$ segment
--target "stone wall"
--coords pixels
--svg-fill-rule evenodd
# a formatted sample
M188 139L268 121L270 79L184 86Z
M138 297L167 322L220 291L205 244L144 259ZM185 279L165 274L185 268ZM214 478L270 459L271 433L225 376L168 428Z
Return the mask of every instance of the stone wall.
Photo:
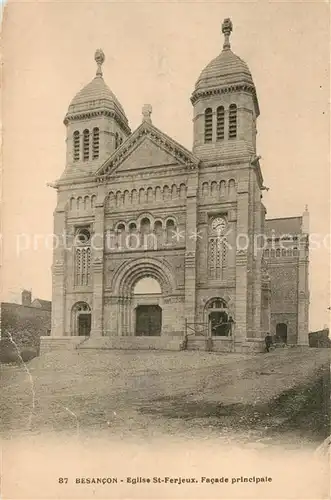
M24 347L22 346L34 348L39 352L40 344L40 336L49 336L51 328L51 312L47 311L31 306L24 306L19 304L7 303L0 303L1 313L1 339L13 337L12 338L19 348Z

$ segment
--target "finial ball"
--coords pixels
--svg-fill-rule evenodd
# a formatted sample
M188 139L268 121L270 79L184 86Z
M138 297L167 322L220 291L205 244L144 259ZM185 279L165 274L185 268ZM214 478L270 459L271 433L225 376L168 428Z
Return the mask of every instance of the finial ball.
M102 65L104 63L105 59L105 55L102 49L97 49L95 53L95 60L98 65Z

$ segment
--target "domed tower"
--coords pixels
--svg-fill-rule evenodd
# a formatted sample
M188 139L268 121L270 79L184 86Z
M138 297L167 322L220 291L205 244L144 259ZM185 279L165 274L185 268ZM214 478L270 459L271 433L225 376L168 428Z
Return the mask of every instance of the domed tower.
M203 159L217 159L220 154L254 154L256 150L256 119L259 115L259 107L254 83L249 68L243 60L232 52L230 45L230 35L233 29L231 19L225 19L222 25L222 31L224 35L223 51L203 69L196 83L191 99L194 109L194 137L193 152Z
M126 115L123 108L115 95L106 84L103 78L102 67L105 57L102 50L98 49L95 53L95 60L97 64L97 69L95 78L79 92L70 103L64 122L67 128L67 143L66 170L73 173L93 173L125 139L131 132Z

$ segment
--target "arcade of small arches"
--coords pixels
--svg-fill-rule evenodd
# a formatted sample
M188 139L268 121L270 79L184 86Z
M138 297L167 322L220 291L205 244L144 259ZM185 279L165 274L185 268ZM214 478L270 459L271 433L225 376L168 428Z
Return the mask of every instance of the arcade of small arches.
M298 257L299 255L299 251L297 247L288 247L290 248L265 249L264 252L264 257L268 259L269 258L293 257Z
M202 183L201 194L203 198L210 197L227 197L231 198L235 196L236 192L236 184L234 179L229 179L228 181L222 180L218 182L217 181L205 182Z
M111 191L108 196L107 203L108 208L116 208L139 204L146 204L150 203L177 200L186 200L186 185L183 183L178 186L174 184L171 186L166 185L162 187L159 186L144 188L130 190L125 190L124 192L118 191L115 192Z
M236 104L230 104L229 108L226 111L223 105L216 108L216 114L211 107L209 107L204 111L204 143L211 143L213 140L214 116L216 115L216 141L221 141L225 139L225 116L228 112L228 138L233 139L237 137L237 108Z
M69 210L72 211L79 211L83 210L84 211L92 209L92 211L95 207L96 199L96 195L86 195L84 196L80 196L76 197L72 196L69 201Z
M137 220L126 222L121 221L115 224L114 231L108 233L110 237L116 238L117 242L117 246L123 250L127 247L129 249L139 249L141 246L148 245L148 248L153 248L153 243L157 243L158 247L162 246L164 244L168 246L173 245L177 242L176 237L177 223L175 217L168 217L164 220L159 218L155 219L151 216L144 215L139 217ZM155 235L155 242L150 238L144 238L144 236L151 236Z

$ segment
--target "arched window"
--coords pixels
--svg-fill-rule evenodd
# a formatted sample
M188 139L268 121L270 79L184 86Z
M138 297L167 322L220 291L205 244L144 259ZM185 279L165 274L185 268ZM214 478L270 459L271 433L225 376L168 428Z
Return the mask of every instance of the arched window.
M276 257L278 257L279 258L281 254L281 250L279 248L277 249L276 250Z
M115 148L116 150L119 146L119 135L116 131L115 136Z
M236 190L235 184L235 180L234 179L230 179L228 183L228 193L230 197L231 197L235 196Z
M286 250L284 247L282 250L282 256L285 257L286 255Z
M89 130L85 129L83 133L83 159L84 161L88 161L89 160L90 146L90 139Z
M115 200L115 196L113 192L112 191L109 193L108 200L108 207L111 208L115 207L116 203Z
M220 180L220 194L221 196L225 196L226 194L226 183L223 179L221 182Z
M217 141L219 141L224 140L225 130L224 132L225 117L224 108L225 107L221 106L217 108Z
M73 134L73 160L75 161L79 161L80 159L80 135L79 131L75 131Z
M171 196L170 190L168 186L166 186L168 185L164 186L163 191L163 200L168 201L170 200Z
M293 256L298 256L298 249L299 248L295 247L293 249Z
M204 135L205 143L209 143L212 142L212 127L213 129L212 122L212 110L211 108L207 108L205 111Z
M218 183L215 181L214 180L211 184L211 195L214 196L218 195Z
M76 198L72 197L70 199L69 209L72 210L74 209L74 205L75 199Z
M139 191L139 204L144 204L146 202L146 198L145 191L143 188L140 188Z
M160 221L155 221L154 226L154 233L155 233L158 244L161 244L163 240L163 231L162 222Z
M124 206L128 206L130 203L130 194L128 190L126 190L125 189L123 198L124 204Z
M75 336L89 336L91 328L91 308L87 303L83 302L77 302L73 307L71 313L71 334Z
M266 249L264 252L264 256L265 258L269 258L269 252L270 254L269 249Z
M117 191L116 194L116 207L120 207L122 204L122 195L120 191Z
M174 184L173 183L171 190L171 199L176 199L178 196L178 190L176 185Z
M152 203L153 201L153 190L150 186L148 189L147 187L147 203Z
M91 207L92 209L95 208L96 199L96 195L92 195L91 198Z
M170 244L174 242L175 223L172 219L168 219L166 223L166 240L168 244Z
M155 198L156 202L162 201L161 200L162 198L161 187L157 186L155 189Z
M96 128L93 128L92 148L92 159L94 160L99 158L99 128L95 127Z
M236 138L237 136L237 107L235 104L231 104L229 108L229 138Z
M133 189L131 193L131 201L133 205L136 205L138 202L138 193L136 189Z
M145 235L150 233L150 220L146 217L141 220L141 222L140 229L142 234L146 234Z
M86 286L90 284L90 279L91 251L90 247L77 247L75 253L75 286Z
M137 249L139 246L139 238L137 232L137 228L136 223L133 222L129 224L129 249L132 250Z
M76 201L76 207L78 211L81 210L82 206L82 201L83 201L82 197L78 197Z

